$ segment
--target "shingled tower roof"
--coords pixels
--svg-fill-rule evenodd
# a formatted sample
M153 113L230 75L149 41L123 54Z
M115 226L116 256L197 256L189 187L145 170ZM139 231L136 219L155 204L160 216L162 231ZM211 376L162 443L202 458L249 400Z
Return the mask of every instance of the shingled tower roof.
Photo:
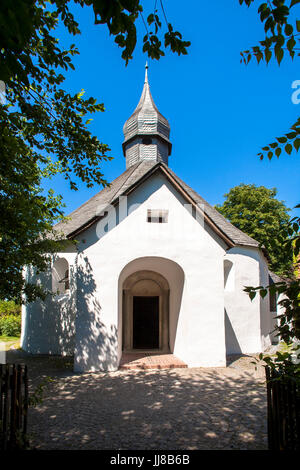
M169 139L170 131L170 126L168 121L159 111L155 104L151 94L148 79L148 67L146 63L145 78L142 94L138 104L133 113L125 123L123 127L124 138L123 145L123 152L127 159L127 150L131 148L130 144L138 143L141 145L147 145L147 143L141 141L138 137L154 137L154 140L150 144L158 146L158 141L166 147L167 157L171 154L171 143ZM151 158L149 158L149 153L139 151L139 157L130 164L136 163L139 160L154 159L154 152L152 152ZM161 160L166 162L166 158L161 157L157 151L155 157L157 161ZM132 165L128 164L127 167Z

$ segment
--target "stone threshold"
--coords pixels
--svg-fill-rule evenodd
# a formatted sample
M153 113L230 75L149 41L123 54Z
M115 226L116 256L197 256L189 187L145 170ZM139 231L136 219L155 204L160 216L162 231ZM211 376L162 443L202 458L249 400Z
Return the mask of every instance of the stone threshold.
M160 369L183 368L187 368L187 364L182 361L172 354L168 353L164 354L162 353L138 352L127 352L122 355L119 367L120 370L141 370Z

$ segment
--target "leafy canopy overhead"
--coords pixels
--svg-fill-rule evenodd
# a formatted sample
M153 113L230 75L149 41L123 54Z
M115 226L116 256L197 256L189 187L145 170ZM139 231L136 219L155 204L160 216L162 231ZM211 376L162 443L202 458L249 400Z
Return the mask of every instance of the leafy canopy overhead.
M264 40L259 41L259 46L254 46L247 50L241 52L242 60L247 65L254 55L258 63L263 59L268 63L274 56L280 66L286 50L293 60L295 54L300 55L296 47L300 30L300 21L294 19L294 25L290 19L292 7L300 3L300 0L292 0L288 2L284 0L275 0L266 2L260 4L258 11L261 21L264 25L264 30L266 35ZM240 6L244 3L249 7L255 0L239 0Z
M278 323L276 329L277 336L289 344L291 350L281 354L278 350L275 356L271 357L261 354L259 359L264 359L267 365L278 371L283 379L288 375L300 383L300 278L295 278L295 271L299 268L300 250L300 218L297 216L288 221L287 228L283 228L278 234L283 240L280 247L281 259L285 256L288 261L292 252L296 270L290 274L289 278L269 285L256 287L248 286L244 289L253 301L258 292L263 299L269 293L278 295L279 305L282 309L277 318ZM265 39L257 45L242 53L242 61L248 63L254 55L258 63L262 60L268 64L271 58L275 57L279 66L287 51L290 59L295 60L299 55L299 46L300 20L295 17L294 24L290 19L295 11L294 6L299 7L300 0L292 0L288 2L275 0L260 4L258 11L262 23L264 23ZM261 160L266 156L271 160L274 154L278 157L283 153L291 154L294 148L298 153L300 143L300 117L291 127L290 131L267 146L258 154ZM255 0L239 0L240 5L244 3L249 7ZM276 247L277 241L275 237L274 242ZM295 207L300 209L300 203ZM287 233L288 238L285 239Z
M256 186L253 184L242 184L233 188L225 195L226 199L222 205L217 205L216 209L234 225L242 231L258 241L260 245L266 248L270 258L270 269L279 274L290 270L292 261L292 251L288 257L282 249L282 245L288 236L286 231L289 218L288 209L283 202L276 199L277 189L269 189L263 186Z
M260 4L258 11L261 21L264 25L265 37L263 40L259 41L259 45L254 46L247 50L241 52L241 62L248 64L254 56L259 64L262 60L268 64L273 57L277 60L278 65L280 65L286 53L292 60L296 60L300 55L300 49L299 45L300 37L300 20L295 17L295 13L299 11L295 7L299 8L300 0L275 0L266 2ZM266 156L271 160L275 154L278 158L284 150L289 156L294 151L298 152L300 145L300 118L291 126L290 131L281 136L277 137L272 143L264 146L258 154L261 160ZM240 5L245 4L249 7L255 0L239 0Z
M5 100L0 101L0 209L2 217L0 232L0 299L20 299L24 293L30 302L37 296L44 296L45 292L40 286L31 284L22 278L22 266L31 265L39 271L45 270L50 259L50 255L60 250L64 241L62 236L49 237L53 224L63 217L62 198L51 190L45 195L43 188L43 178L51 179L60 173L69 182L71 189L78 190L78 180L90 187L95 184L106 187L107 183L101 169L101 161L110 159L109 147L89 130L90 117L95 113L104 111L104 105L92 97L86 97L83 90L73 94L63 88L64 72L74 68L72 58L79 52L73 43L67 50L61 48L56 32L59 25L63 25L72 38L80 33L79 25L71 10L74 3L84 8L93 8L96 24L105 25L122 51L122 58L128 63L137 44L136 21L140 16L147 27L143 42L143 49L152 59L158 59L164 54L163 47L179 54L186 54L189 43L182 40L181 34L168 23L162 1L160 5L167 29L164 35L164 47L158 36L163 27L155 8L144 21L142 3L137 0L48 0L2 0L0 4L0 80L5 83Z

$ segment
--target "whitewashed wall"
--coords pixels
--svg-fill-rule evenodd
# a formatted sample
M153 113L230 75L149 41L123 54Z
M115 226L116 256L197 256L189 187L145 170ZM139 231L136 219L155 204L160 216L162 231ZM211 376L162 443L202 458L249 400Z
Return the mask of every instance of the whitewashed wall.
M45 302L39 300L22 307L22 320L21 347L26 351L35 354L48 354L73 355L74 351L75 324L76 306L76 249L72 245L68 251L60 255L68 261L70 268L70 291L62 295L48 296ZM38 280L47 290L52 291L52 282L51 269L49 271L38 276ZM26 280L36 282L36 277L35 272L28 267L25 271Z
M114 370L118 368L122 350L122 285L127 276L136 271L147 269L157 271L167 279L171 288L170 297L170 341L171 351L191 367L226 366L226 352L255 352L261 350L261 324L259 299L251 303L242 289L244 285L260 285L260 254L256 249L234 248L227 255L224 243L207 227L191 215L190 208L184 206L186 202L162 175L155 174L128 196L128 216L123 201L116 214L117 225L113 227L114 208L100 224L95 225L76 237L79 242L77 247L78 255L74 252L65 256L73 267L73 293L70 299L55 299L46 303L36 302L27 307L27 327L23 328L22 341L24 349L31 352L69 353L75 345L75 371ZM234 262L234 289L224 293L224 258ZM168 224L147 223L147 209L161 209L169 211ZM77 309L75 328L72 320ZM77 291L74 286L75 276L77 280ZM235 334L230 337L230 326ZM227 313L224 320L224 305ZM69 324L66 328L60 325Z
M271 328L271 316L269 310L269 298L261 299L258 294L252 302L247 293L243 292L244 287L249 286L256 287L262 285L268 285L268 276L266 260L259 249L247 247L234 247L227 252L224 261L228 260L232 263L232 267L230 285L225 286L225 316L226 346L227 354L252 353L263 351L270 343L269 336Z
M261 351L266 350L272 343L272 331L274 328L274 316L270 310L270 303L269 292L264 299L259 295L260 303L260 311L261 333ZM259 262L260 270L260 286L268 286L270 282L269 281L269 273L268 264L266 259L262 252L260 252L260 258Z
M76 325L76 340L75 363L76 370L95 370L101 368L112 370L117 368L121 353L121 333L122 329L121 296L123 278L130 274L132 269L152 269L162 274L174 288L171 297L171 346L175 354L191 366L225 366L223 267L224 245L197 222L183 206L184 201L174 190L164 177L156 175L152 177L135 191L128 199L130 215L98 240L94 226L82 236L86 241L79 246L78 272L83 281L78 284L78 315ZM168 224L147 224L147 209L169 209ZM180 312L175 310L179 308L176 300L180 300ZM172 265L178 266L178 270L171 270ZM125 216L119 213L120 220Z

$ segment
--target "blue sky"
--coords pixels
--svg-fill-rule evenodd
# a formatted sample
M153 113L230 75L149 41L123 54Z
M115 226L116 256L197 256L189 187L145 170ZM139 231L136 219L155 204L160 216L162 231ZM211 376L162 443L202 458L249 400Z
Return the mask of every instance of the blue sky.
M262 2L257 2L251 7L240 6L238 0L203 2L192 0L185 11L182 0L165 0L164 4L168 20L192 43L187 56L179 56L169 53L159 61L149 61L149 80L152 95L157 106L170 123L173 148L168 164L176 173L212 205L223 202L223 196L231 188L241 183L252 183L278 189L278 198L292 208L300 201L300 158L296 153L269 160L260 161L257 155L261 148L288 131L299 115L300 105L291 103L292 82L300 78L299 66L286 57L280 67L273 61L267 66L252 60L248 66L240 63L240 51L255 45L263 38L263 27L257 14L257 6ZM74 42L81 53L74 58L75 71L68 72L63 87L75 93L84 88L87 96L92 96L105 105L105 112L93 116L92 131L103 142L110 146L113 160L103 164L102 169L109 182L125 170L125 159L122 153L123 125L138 103L143 86L146 55L142 53L142 38L145 32L142 22L138 20L139 41L132 61L126 66L121 57L121 51L109 35L105 26L93 24L93 11L89 8L73 7L73 11L83 33L73 39L61 27L58 31L61 43L66 46ZM71 191L67 182L59 178L51 182L51 187L64 196L66 207L65 212L69 213L101 189L97 187L88 190L82 183L78 192ZM154 0L144 0L145 17L153 11Z

